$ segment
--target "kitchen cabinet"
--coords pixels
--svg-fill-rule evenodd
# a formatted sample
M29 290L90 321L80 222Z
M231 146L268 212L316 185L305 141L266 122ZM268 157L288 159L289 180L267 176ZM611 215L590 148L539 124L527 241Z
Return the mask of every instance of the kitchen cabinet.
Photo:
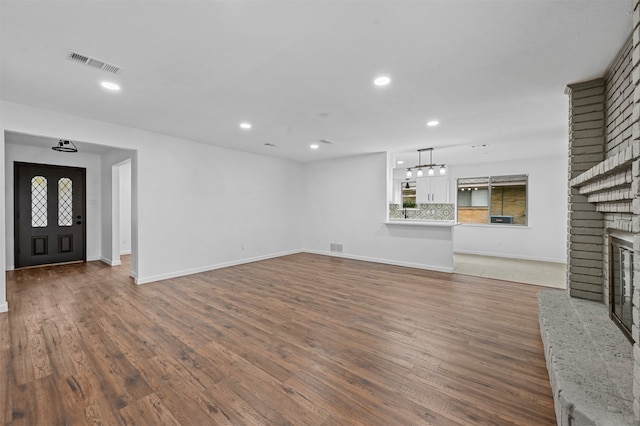
M416 199L418 204L433 203L449 203L448 183L447 176L434 176L430 177L416 178Z

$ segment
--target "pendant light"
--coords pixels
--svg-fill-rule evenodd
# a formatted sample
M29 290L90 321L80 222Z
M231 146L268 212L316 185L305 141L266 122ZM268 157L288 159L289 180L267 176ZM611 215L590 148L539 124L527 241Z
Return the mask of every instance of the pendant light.
M53 150L60 152L78 152L77 148L73 142L68 140L59 140L57 144L58 145L53 146L52 149Z
M417 169L417 176L422 178L423 174L422 168L427 168L427 175L431 177L431 176L435 176L435 171L434 167L439 167L439 175L443 176L446 175L446 164L437 164L433 163L432 155L434 148L425 148L418 150L419 154L419 164L412 168ZM422 164L421 159L421 153L424 151L429 151L430 155L430 159L429 164ZM408 167L407 178L411 178L411 168Z

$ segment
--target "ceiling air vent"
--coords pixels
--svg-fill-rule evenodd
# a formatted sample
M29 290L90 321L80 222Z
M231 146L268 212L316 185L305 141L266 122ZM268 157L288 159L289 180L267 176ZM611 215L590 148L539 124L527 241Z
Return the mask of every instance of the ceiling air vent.
M115 74L121 73L122 68L116 65L107 63L105 62L74 51L69 51L67 55L67 59L76 62L80 63Z

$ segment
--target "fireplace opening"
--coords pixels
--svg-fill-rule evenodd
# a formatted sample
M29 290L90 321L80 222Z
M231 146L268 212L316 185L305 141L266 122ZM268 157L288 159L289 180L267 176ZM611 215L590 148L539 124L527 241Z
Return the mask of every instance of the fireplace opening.
M632 326L632 307L633 285L633 271L634 253L632 243L615 237L610 237L610 245L609 280L610 278L609 293L610 297L609 304L610 317L615 322L632 344L634 343L631 332Z

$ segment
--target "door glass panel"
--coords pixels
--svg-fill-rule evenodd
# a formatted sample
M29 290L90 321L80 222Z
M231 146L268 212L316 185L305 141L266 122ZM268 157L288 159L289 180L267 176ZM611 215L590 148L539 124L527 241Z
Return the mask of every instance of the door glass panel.
M47 227L47 179L42 176L36 176L31 179L31 226L35 228Z
M73 226L72 195L72 181L68 178L61 178L58 182L58 226Z

